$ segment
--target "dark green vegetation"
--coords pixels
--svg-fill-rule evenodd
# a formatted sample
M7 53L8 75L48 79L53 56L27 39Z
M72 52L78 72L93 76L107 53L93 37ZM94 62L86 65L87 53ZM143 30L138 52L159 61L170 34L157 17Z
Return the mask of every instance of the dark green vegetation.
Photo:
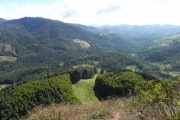
M9 20L5 21L0 24L0 34L1 32L0 39L0 83L12 83L20 81L27 79L40 78L60 70L65 67L69 66L69 61L75 59L85 57L101 51L113 50L117 49L113 47L115 41L122 40L118 37L111 36L102 36L85 30L79 27L69 24L58 21L51 20L42 18L24 18L20 19L14 20ZM80 40L84 43L88 43L90 46L84 48L73 40Z
M175 80L168 80L162 79L150 80L146 79L142 76L139 74L129 71L125 71L116 73L108 72L107 72L98 76L96 80L94 89L97 97L104 100L104 99L116 97L115 98L119 97L130 96L131 96L131 105L132 109L137 115L140 120L148 119L161 120L179 120L180 118L180 90L180 83L179 79Z
M143 60L149 61L160 65L161 71L169 76L178 77L180 77L180 72L179 74L180 68L180 60L179 62L180 56L180 35L178 34L173 34L168 36L162 37L153 41L147 52L144 52L140 55L145 59Z
M14 119L20 119L21 116L27 115L30 110L39 105L48 105L52 103L77 103L80 101L74 96L71 83L69 75L65 74L64 75L60 75L52 77L39 80L32 80L25 83L20 84L11 86L6 89L2 90L0 94L0 116L1 120Z
M77 63L82 64L81 61L88 62L84 60L92 59L91 63L95 61L93 64L100 66L106 70L114 70L123 69L127 67L128 69L139 70L144 72L150 74L167 77L171 76L171 74L167 74L167 70L164 76L164 71L159 71L160 65L153 65L146 61L141 59L146 58L145 60L151 61L157 59L164 59L165 56L168 60L166 63L176 60L176 62L169 71L179 70L179 66L177 65L179 57L178 52L178 43L175 48L170 46L165 52L159 52L163 54L158 54L154 53L152 49L148 49L157 41L165 36L170 36L179 32L180 27L176 26L167 25L161 26L162 25L144 26L130 26L126 25L107 27L109 26L99 27L92 27L80 25L64 23L59 21L41 18L33 18L28 17L14 20L8 20L0 19L0 83L12 83L32 79L42 78L50 74L50 75L59 72L72 65L72 61ZM174 58L170 53L174 53L175 52L177 53ZM170 57L166 57L165 53L171 56ZM174 38L178 40L178 37ZM114 64L118 64L115 67ZM142 58L138 58L141 56Z
M123 70L128 69L134 71L142 72L148 74L146 75L163 76L163 72L162 74L158 65L152 64L141 59L135 54L122 53L114 52L109 52L103 53L105 52L98 54L94 55L90 55L90 56L79 59L72 60L70 63L71 64L78 65L83 63L92 65L102 69L102 71L100 72L107 71L116 72L120 70Z
M147 54L145 51L144 55L144 58L153 62L164 62L168 63L171 62L175 62L176 65L178 58L180 55L180 34L172 34L174 35L170 35L168 36L162 37L152 42L152 45L149 47L150 51L149 50ZM157 56L159 57L154 57Z
M75 66L73 67L72 70L69 71L71 80L72 83L76 83L77 82L81 79L89 79L93 77L97 72L97 68L94 67L89 65L83 64L85 65Z
M107 48L108 42L111 42L107 38L96 35L82 29L66 23L40 18L22 18L22 19L6 21L0 24L0 43L3 47L6 43L5 49L0 50L0 56L7 56L16 57L18 61L13 62L13 63L8 60L1 62L0 77L0 82L7 82L11 83L23 79L25 73L26 75L30 75L30 79L31 78L37 74L41 74L39 68L44 70L43 74L47 74L48 70L52 71L57 68L60 69L67 64L69 60L71 60L75 58L79 58L79 56L86 56L95 52L97 52ZM90 43L91 47L89 48L83 48L78 44L73 41L75 39L80 39ZM33 76L31 73L35 74ZM107 43L104 43L105 40Z
M81 27L87 30L91 31L95 33L106 35L108 36L113 34L114 35L120 37L121 39L126 41L126 43L122 43L122 41L117 41L115 46L117 46L121 44L124 44L124 48L122 47L117 48L118 50L123 51L127 51L131 53L135 53L139 56L146 61L152 62L155 63L159 63L155 65L157 65L161 68L162 65L167 67L167 69L159 70L158 74L163 74L161 73L165 74L160 76L167 77L173 76L174 77L179 77L180 74L177 72L180 70L179 67L180 49L180 35L179 37L180 26L166 25L152 25L136 26L124 25L121 25L117 26L105 26L97 28L87 27Z
M138 83L143 82L141 81L145 79L140 75L130 71L126 71L124 72L120 72L116 73L108 72L98 76L96 80L95 86L94 89L97 97L101 99L103 98L104 99L108 97L123 97L131 94L135 94L135 87Z

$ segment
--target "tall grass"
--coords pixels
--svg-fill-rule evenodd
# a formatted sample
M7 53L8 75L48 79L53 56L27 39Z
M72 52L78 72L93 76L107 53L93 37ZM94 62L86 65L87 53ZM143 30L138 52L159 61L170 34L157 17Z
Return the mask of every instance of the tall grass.
M58 104L51 105L47 107L37 107L37 108L33 110L33 112L29 114L29 116L27 120L90 120L103 119L107 118L110 120L114 118L113 113L118 113L121 118L121 120L129 120L134 119L134 115L128 112L128 106L127 106L129 102L128 99L111 99L100 102L89 102L84 104L78 105L72 105Z

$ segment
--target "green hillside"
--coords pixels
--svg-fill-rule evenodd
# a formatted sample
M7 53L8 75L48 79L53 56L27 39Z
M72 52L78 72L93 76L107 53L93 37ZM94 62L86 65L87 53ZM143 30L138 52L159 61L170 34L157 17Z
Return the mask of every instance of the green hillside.
M71 24L65 23L58 21L47 19L37 17L37 18L26 17L19 19L13 20L9 20L5 21L0 24L0 34L1 32L0 39L0 82L4 82L11 83L25 79L22 74L26 74L26 78L30 72L31 73L39 74L39 69L48 70L52 71L52 69L60 69L67 65L70 60L79 58L87 56L103 51L114 50L115 48L113 47L114 39L119 39L112 36L108 37L98 35ZM47 72L43 72L42 74L47 74Z
M172 34L174 35L170 35L163 37L162 37L153 41L151 45L150 47L149 45L149 51L144 53L144 56L143 57L148 60L158 62L170 61L170 60L179 56L180 56L180 48L179 50L180 42L180 34Z
M157 68L154 72L154 66L150 65L148 69L149 63L145 62L137 57L140 55L144 58L149 61L167 59L172 61L174 57L167 56L168 53L180 54L178 53L179 47L177 43L171 45L174 47L170 47L166 49L158 50L154 49L149 52L149 48L153 43L153 41L160 40L164 36L172 35L174 33L178 33L179 27L177 26L166 25L134 26L123 25L117 26L92 27L88 26L74 24L70 24L59 21L53 20L37 17L36 18L30 17L20 18L22 19L8 20L1 20L0 29L0 83L12 83L21 81L29 79L40 78L64 69L72 65L72 61L81 62L77 60L90 59L99 59L97 60L92 60L106 70L116 70L120 68L125 68L143 71L151 73L153 72L149 69L152 67L154 73L157 73ZM120 59L116 57L114 57L117 52L121 57L123 52L129 53L123 55L125 59ZM112 57L109 55L104 56L102 53L113 53ZM115 63L118 63L117 67L110 65ZM107 62L106 59L107 57L111 57L107 59L112 62ZM144 64L140 66L140 60ZM178 59L179 54L174 56ZM148 51L148 53L148 55L143 52ZM173 68L177 68L180 66L176 66ZM130 57L131 55L137 58ZM99 57L105 57L105 60L102 58ZM175 39L178 37L176 35Z
M102 38L91 33L85 31L80 28L58 21L51 20L42 18L21 18L23 19L11 20L7 21L0 24L0 65L0 82L3 81L10 83L24 79L26 73L26 78L30 74L39 74L38 70L39 71L46 69L45 71L50 71L53 69L61 69L65 65L66 65L69 60L76 58L80 56L86 56L94 51L98 52L101 48L98 44L101 43ZM88 41L91 41L92 47L88 49L85 49L78 44L72 41L75 39L84 39ZM32 80L35 75L30 75ZM43 74L47 74L47 72L43 72ZM58 66L55 68L52 66Z
M32 109L40 105L44 105L45 106L54 103L68 103L75 104L79 103L79 101L75 96L73 93L72 85L70 81L70 76L67 74L62 74L64 75L59 75L51 77L38 80L33 80L23 83L15 85L8 87L0 92L0 114L1 120L5 120L10 119L19 120L22 116L26 116Z
M159 65L161 69L164 73L173 77L178 77L180 76L179 72L180 68L179 62L180 64L180 59L179 61L180 55L180 35L178 34L174 34L172 35L166 36L156 40L153 42L149 49L149 51L145 52L141 55L144 59Z

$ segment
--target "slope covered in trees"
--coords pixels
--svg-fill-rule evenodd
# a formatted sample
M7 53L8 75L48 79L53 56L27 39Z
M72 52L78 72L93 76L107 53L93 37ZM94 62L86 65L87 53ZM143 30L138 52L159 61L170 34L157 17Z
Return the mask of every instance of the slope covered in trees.
M13 82L14 80L23 79L23 76L16 74L23 74L30 73L33 71L39 71L39 69L48 69L55 65L61 67L65 66L70 60L86 56L106 50L114 50L113 44L113 40L118 38L101 36L85 30L79 27L70 24L48 19L40 18L31 18L28 17L14 20L9 20L5 21L0 24L0 65L1 63L0 70L0 81L6 81ZM82 42L87 44L88 42L88 47L82 47ZM75 40L81 40L81 44L73 41ZM6 58L13 58L13 60L5 59ZM13 76L11 77L5 77L7 76ZM17 76L22 76L18 78Z
M148 50L155 40L162 38L161 37L178 33L179 29L179 26L164 25L164 26L159 25L139 26L129 26L127 25L113 26L93 27L81 25L64 23L59 21L41 18L36 18L26 17L21 19L11 20L1 20L0 27L0 83L11 83L23 80L27 78L39 78L39 76L45 76L48 74L54 73L54 71L59 71L70 65L72 60L83 60L80 58L87 58L91 56L93 60L95 58L92 56L98 56L105 57L97 53L106 52L117 52L121 53L122 51L132 53L132 56L135 52L139 57L139 53L143 53ZM150 53L149 58L153 59L157 59L164 58L169 51L176 52L179 46L176 46L164 51L159 54ZM106 69L114 69L108 66L113 66L116 58L108 59L111 62L104 62L103 58L98 58L99 65ZM126 60L118 59L118 64L115 69L118 69L122 66L128 62L131 63L131 58ZM133 64L128 67L135 69L139 68L139 63L137 66ZM110 65L105 66L106 63ZM155 74L158 71L154 71Z
M176 60L176 58L180 56L180 48L179 50L180 42L180 34L172 34L174 35L170 35L168 36L162 37L152 42L151 46L149 47L149 51L148 51L143 54L144 59L151 60L149 61L156 62L167 62L173 59L174 59L174 63Z
M79 101L75 96L72 89L72 85L70 81L70 76L66 74L62 75L60 75L48 78L46 78L39 80L33 80L23 83L17 85L13 85L10 87L1 91L0 96L0 116L1 120L14 119L14 120L19 119L23 116L27 115L30 110L39 105L48 105L54 103L70 103L75 104L73 103L78 103Z
M125 72L120 72L116 73L108 72L98 76L96 80L95 86L94 88L96 95L99 99L107 99L107 97L123 97L131 94L131 95L135 94L135 89L136 85L144 80L143 76L140 75L130 71L123 71Z

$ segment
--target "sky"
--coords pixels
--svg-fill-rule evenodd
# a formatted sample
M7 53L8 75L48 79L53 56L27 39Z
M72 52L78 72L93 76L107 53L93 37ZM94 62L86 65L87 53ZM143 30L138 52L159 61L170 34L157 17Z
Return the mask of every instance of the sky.
M135 25L158 24L167 24L180 25L180 0L0 0L0 18L11 19L15 19L25 17L42 17L61 21L71 23L77 23L87 25L115 25L126 24Z

